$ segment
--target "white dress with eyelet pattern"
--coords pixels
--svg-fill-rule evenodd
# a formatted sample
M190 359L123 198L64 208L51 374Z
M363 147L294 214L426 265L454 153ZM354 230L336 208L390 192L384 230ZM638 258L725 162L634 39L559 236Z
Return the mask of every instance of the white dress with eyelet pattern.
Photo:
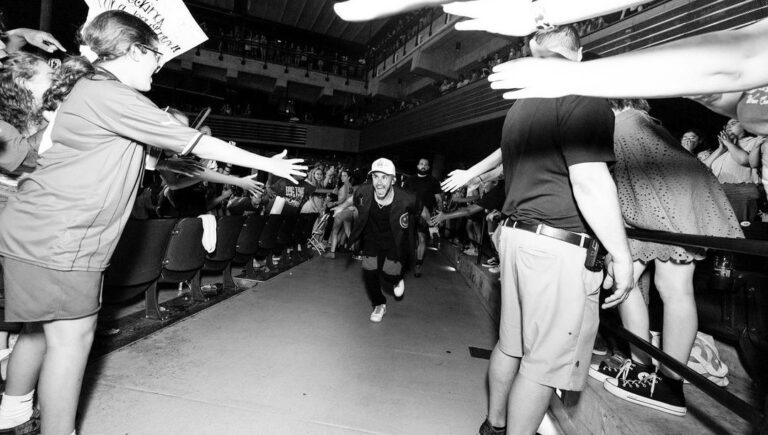
M617 114L614 138L614 148L617 161L613 171L623 216L627 227L634 228L688 234L738 238L744 237L738 221L726 196L717 180L708 168L694 156L687 152L669 132L645 112L631 109ZM656 259L663 261L687 262L703 259L705 254L703 249L667 245L630 239L630 244L633 260L646 262Z

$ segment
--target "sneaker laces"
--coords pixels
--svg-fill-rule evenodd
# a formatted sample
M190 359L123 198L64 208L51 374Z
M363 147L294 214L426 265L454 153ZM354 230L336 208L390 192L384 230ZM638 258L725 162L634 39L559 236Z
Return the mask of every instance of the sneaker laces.
M619 378L626 381L626 380L632 369L635 365L631 358L626 358L619 367L618 372L616 376L617 380Z
M660 382L661 378L654 372L649 374L644 372L638 375L639 379L635 380L623 380L624 386L635 387L646 387L650 382L650 396L653 396L656 384Z

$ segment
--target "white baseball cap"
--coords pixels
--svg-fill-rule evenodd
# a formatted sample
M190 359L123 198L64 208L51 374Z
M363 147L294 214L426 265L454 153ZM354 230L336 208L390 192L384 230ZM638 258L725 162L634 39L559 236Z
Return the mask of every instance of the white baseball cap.
M375 172L379 172L383 173L387 175L395 176L396 172L394 163L390 160L385 158L380 158L372 163L371 169L368 174Z

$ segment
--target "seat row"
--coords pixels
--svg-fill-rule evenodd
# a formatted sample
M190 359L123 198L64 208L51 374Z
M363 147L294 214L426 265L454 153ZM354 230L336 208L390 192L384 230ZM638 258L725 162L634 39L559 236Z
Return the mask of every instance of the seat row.
M144 293L147 318L162 320L166 317L160 308L158 297L158 284L190 281L193 301L206 301L200 286L201 272L220 273L224 289L234 289L236 285L232 276L232 265L246 265L246 270L253 271L252 260L258 254L264 254L288 247L306 243L311 234L317 214L296 215L272 215L226 216L218 218L216 232L216 246L213 252L207 253L202 245L203 231L202 219L196 218L138 220L129 220L113 255L104 277L103 303L123 303Z

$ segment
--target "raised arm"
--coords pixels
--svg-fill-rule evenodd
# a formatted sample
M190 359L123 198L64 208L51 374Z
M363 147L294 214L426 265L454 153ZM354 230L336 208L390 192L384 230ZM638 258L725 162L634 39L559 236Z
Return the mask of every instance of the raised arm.
M462 6L462 9L446 10L448 13L468 16L458 11L495 9L497 17L511 8L521 14L531 8L531 0L497 0L461 1L451 2L443 0L348 0L334 5L335 12L343 19L349 21L364 21L392 15L424 7L443 5ZM651 0L584 0L576 2L571 0L540 0L536 2L548 12L546 17L553 24L566 24L649 2ZM508 21L514 15L504 15L504 19ZM522 36L532 32L531 30L517 35ZM535 23L531 15L531 23L535 30Z
M473 1L459 1L446 4L442 7L446 13L470 18L470 20L460 22L456 24L456 30L479 30L513 36L524 36L534 32L538 25L559 25L568 24L603 15L645 3L650 0L584 0L580 1L564 0L541 0L534 2L530 0L477 0Z
M606 58L585 62L574 62L558 59L525 58L505 63L494 68L494 73L489 78L494 89L519 89L504 94L504 98L557 97L572 94L605 97L643 97L656 98L743 91L768 85L768 49L768 20L764 19L749 26L736 30L725 30L691 37L653 47Z
M441 183L441 186L444 191L451 192L455 191L467 184L474 178L495 168L502 163L502 158L501 149L498 148L484 159L467 170L456 170L451 172L448 178Z

